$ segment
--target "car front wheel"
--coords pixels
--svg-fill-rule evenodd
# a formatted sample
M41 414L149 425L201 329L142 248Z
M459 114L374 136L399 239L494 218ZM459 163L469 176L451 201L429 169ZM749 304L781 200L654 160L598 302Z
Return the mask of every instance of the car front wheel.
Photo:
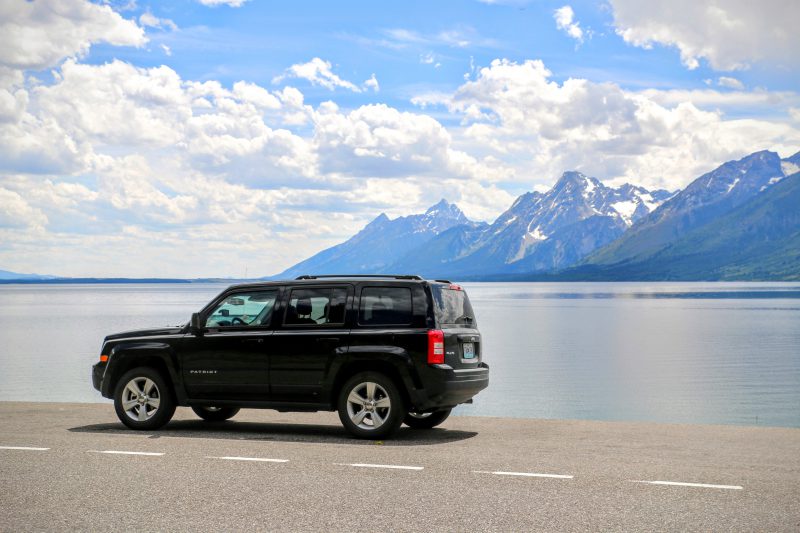
M345 383L340 392L338 402L338 413L343 426L353 435L359 438L370 439L383 439L395 432L401 424L405 414L403 398L393 381L385 375L377 372L363 372L352 377Z
M139 367L126 372L117 383L114 394L114 405L118 418L128 427L138 430L151 430L160 428L172 419L176 406L171 391L166 381L158 371L149 367Z

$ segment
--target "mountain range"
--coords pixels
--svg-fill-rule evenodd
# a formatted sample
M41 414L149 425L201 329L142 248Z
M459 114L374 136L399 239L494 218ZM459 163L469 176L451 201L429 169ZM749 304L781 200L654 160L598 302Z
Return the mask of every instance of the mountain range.
M55 276L50 276L35 274L26 274L20 273L4 270L0 270L0 280L44 280L53 279Z
M473 225L458 207L442 200L424 213L402 217L392 220L382 213L351 238L345 242L322 251L279 274L274 277L283 279L305 274L341 273L359 274L364 273L385 272L408 252L428 242L434 237L453 227L472 227Z
M717 169L700 177L613 243L591 255L580 265L562 275L582 278L671 279L800 279L800 153L783 160L773 153L764 151L753 154L739 161L726 163Z
M423 213L391 219L383 212L347 241L317 253L277 275L262 279L288 278L306 274L353 274L412 273L431 278L453 278L470 280L800 280L800 152L783 160L775 152L761 151L723 165L699 177L680 191L649 190L628 183L615 188L576 171L565 172L549 191L523 193L492 224L470 221L458 207L443 199ZM61 278L0 270L0 282L128 282L137 280Z
M471 222L456 205L442 200L422 214L390 219L382 213L349 240L318 253L274 277L286 278L304 274L343 273L415 273L430 277L449 277L463 279L677 279L688 280L741 279L800 279L800 184L800 152L783 160L774 152L759 151L737 161L728 162L692 181L685 189L674 193L626 184L616 188L606 186L599 180L574 171L565 172L549 191L524 193L491 224Z

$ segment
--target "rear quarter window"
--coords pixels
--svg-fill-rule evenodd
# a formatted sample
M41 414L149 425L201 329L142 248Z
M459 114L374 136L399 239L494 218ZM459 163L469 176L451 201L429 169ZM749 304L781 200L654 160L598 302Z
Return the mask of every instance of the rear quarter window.
M443 325L458 325L472 327L477 325L475 319L473 310L465 291L458 286L448 285L437 285L431 285L435 315L438 324Z
M411 325L413 316L412 297L411 289L405 287L364 287L361 292L359 308L358 321L360 325Z

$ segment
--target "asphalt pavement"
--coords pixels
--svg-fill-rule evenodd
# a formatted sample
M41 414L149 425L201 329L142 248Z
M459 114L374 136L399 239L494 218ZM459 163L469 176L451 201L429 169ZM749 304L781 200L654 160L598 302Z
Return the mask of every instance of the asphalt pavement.
M230 422L211 424L199 420L189 409L179 408L171 424L156 432L134 432L118 422L110 404L57 404L0 402L0 531L123 530L216 531L249 530L292 531L674 531L800 531L800 429L612 422L450 417L441 428L425 431L402 428L394 438L383 442L354 440L345 433L334 413L282 413L244 409Z

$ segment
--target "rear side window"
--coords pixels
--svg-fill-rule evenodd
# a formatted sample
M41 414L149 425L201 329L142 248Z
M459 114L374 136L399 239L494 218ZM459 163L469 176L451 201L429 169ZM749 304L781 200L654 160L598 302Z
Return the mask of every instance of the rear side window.
M411 289L403 287L366 287L362 289L359 310L359 317L358 322L363 325L411 325L413 315Z
M432 284L431 289L433 297L434 309L436 319L438 324L476 326L473 309L465 292L458 285L446 285Z
M285 317L285 325L312 325L343 324L346 299L347 295L347 289L342 287L335 287L331 288L314 288L292 289Z

